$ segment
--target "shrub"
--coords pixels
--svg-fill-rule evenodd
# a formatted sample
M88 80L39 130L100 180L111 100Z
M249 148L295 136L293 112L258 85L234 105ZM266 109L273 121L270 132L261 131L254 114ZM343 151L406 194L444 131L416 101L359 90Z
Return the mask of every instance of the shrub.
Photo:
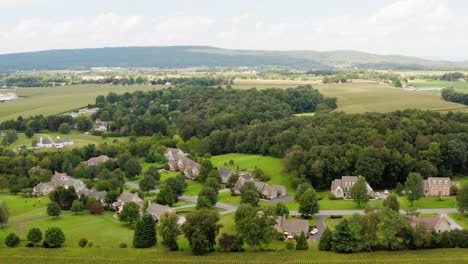
M45 233L45 241L48 245L48 247L52 248L56 248L61 247L61 246L65 241L65 236L63 232L60 228L56 227L52 227L48 229L47 229Z
M88 244L88 240L86 238L82 238L81 240L80 238L78 245L82 248L83 248Z
M79 200L74 200L71 207L71 211L77 213L83 211L84 207L83 203Z
M97 201L92 204L91 204L90 208L90 212L93 214L102 214L104 210L103 206L102 206L101 202Z
M94 246L94 243L93 242L89 242L88 244L88 248L89 246L90 248Z
M26 247L34 247L36 246L32 243L30 242L26 244Z
M55 217L60 215L61 211L60 212L60 207L58 203L52 202L53 203L49 203L47 207L47 214L50 216L55 216Z
M295 244L293 240L290 240L286 242L286 249L289 250L294 250L295 248Z
M5 239L5 245L9 247L13 247L17 246L20 242L20 238L14 233L10 233Z
M39 243L42 239L42 233L40 229L38 228L31 228L28 233L27 236L28 241L29 241L34 244L35 244Z
M330 218L333 219L340 219L344 217L341 215L330 215Z
M119 248L127 248L127 244L125 243L120 243L119 246Z

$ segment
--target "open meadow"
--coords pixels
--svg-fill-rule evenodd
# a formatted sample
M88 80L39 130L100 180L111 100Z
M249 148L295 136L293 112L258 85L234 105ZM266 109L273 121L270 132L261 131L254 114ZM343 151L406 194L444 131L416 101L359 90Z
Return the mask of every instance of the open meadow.
M19 116L27 117L40 114L44 115L57 114L84 107L95 102L97 95L106 95L110 92L114 92L120 94L127 92L139 91L146 91L160 88L162 86L130 85L132 86L94 85L78 85L76 86L44 87L32 88L18 88L18 93L19 99L12 101L0 104L0 122L11 119L15 119Z
M452 86L454 87L456 91L461 92L468 93L468 82L462 82L456 81L452 82L448 81L435 80L433 81L420 81L410 82L410 86L411 85L415 87L424 87L428 86L447 87Z

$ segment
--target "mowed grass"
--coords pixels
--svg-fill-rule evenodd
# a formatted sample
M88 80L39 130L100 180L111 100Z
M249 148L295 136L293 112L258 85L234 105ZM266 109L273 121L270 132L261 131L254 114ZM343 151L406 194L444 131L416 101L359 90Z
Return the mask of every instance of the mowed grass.
M4 201L6 202L10 212L9 222L15 222L33 218L38 217L44 216L47 214L46 211L47 204L51 201L47 196L36 198L24 198L16 195L4 194L0 194L0 203Z
M25 117L41 114L47 116L47 115L56 114L83 107L93 103L98 95L106 95L110 92L114 92L120 94L127 92L139 91L145 91L162 88L159 86L152 86L140 85L124 86L102 85L78 85L76 86L46 87L44 88L18 88L18 93L19 99L6 103L0 104L0 123L6 120L15 119L20 116Z
M383 112L388 112L406 109L417 109L446 112L451 110L454 111L468 112L468 107L463 105L445 101L440 96L440 94L422 92L408 91L401 88L390 87L376 82L366 81L353 81L352 83L338 84L312 84L313 88L317 89L323 94L328 97L337 97L338 108L334 111L342 111L348 113ZM243 82L243 83L236 81L233 87L240 89L248 89L254 87L261 89L265 89L274 87L279 88L285 88L294 87L300 84L307 84L307 82L285 83L276 83L272 80L268 85L265 80L262 84Z
M468 215L467 213L463 214L459 213L451 213L449 214L448 214L454 221L465 229L468 229Z
M11 225L0 230L0 242L12 231L19 235L22 240L26 240L27 233L30 228L35 227L40 228L43 232L50 227L58 227L62 229L66 237L64 247L78 247L78 242L81 238L85 238L93 242L94 246L105 248L118 248L120 243L126 243L131 246L133 235L133 231L127 227L121 222L113 217L114 212L106 212L101 215L94 215L87 213L76 215L72 214L32 221L25 221L18 224ZM20 246L23 247L27 243L23 242Z
M230 191L228 192L223 192L218 194L218 202L227 204L236 205L240 204L240 201L241 197L239 196L232 196Z
M447 81L433 80L435 81L422 81L410 82L410 86L411 85L415 87L436 86L441 87L447 87L452 86L457 90L455 91L468 93L468 82L464 82L454 81L453 82Z
M240 169L253 169L257 167L263 170L265 174L272 178L266 183L273 184L277 184L282 185L286 187L289 193L293 193L294 191L289 181L289 177L283 173L283 164L281 159L267 156L244 154L233 153L229 154L214 156L210 159L213 165L219 168ZM228 164L231 160L234 162L233 165Z

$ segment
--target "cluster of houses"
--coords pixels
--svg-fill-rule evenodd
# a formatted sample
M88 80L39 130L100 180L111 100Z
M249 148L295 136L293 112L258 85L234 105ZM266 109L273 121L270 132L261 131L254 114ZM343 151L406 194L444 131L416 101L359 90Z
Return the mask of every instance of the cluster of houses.
M456 181L451 181L450 177L427 177L429 178L423 181L423 188L425 196L450 196L450 190L452 186L461 187L460 182ZM340 198L351 198L351 189L358 179L358 176L342 176L342 178L333 180L331 186L331 191L335 197ZM369 196L373 196L374 192L371 186L366 182L366 184Z
M263 198L269 200L279 198L287 195L286 188L281 185L270 185L261 181L256 180L249 174L244 173L240 174L238 179L234 186L231 189L232 192L237 195L240 195L241 193L240 189L248 182L253 182L257 190Z
M201 165L187 157L187 154L182 151L183 150L172 148L167 148L164 154L168 162L169 167L171 171L178 171L182 172L187 179L193 180L198 176L200 169Z
M37 148L51 148L62 149L66 146L71 146L75 143L70 138L66 138L66 139L62 141L60 137L58 135L55 141L51 139L53 138L47 135L43 137L40 137L35 146L32 147Z

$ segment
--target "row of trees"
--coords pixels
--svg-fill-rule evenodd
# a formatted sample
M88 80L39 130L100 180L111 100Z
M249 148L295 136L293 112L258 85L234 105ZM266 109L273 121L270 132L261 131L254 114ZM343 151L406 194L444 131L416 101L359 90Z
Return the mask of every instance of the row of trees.
M468 95L467 93L457 92L452 88L445 88L441 91L441 95L444 100L461 104L468 105Z

